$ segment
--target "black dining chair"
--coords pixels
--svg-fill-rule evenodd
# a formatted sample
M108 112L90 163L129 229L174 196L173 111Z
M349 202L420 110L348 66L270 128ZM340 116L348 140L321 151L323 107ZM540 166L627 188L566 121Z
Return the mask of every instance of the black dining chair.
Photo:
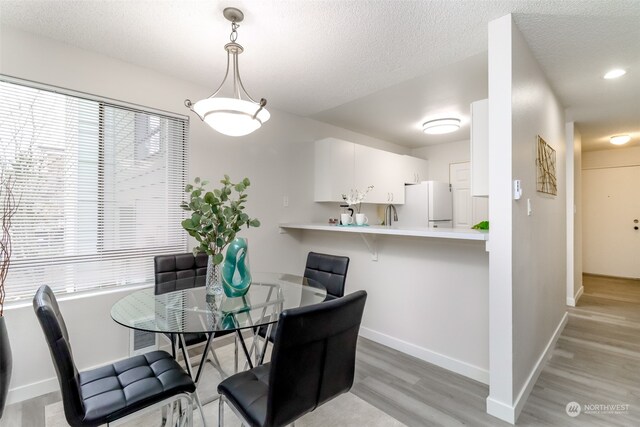
M60 386L66 420L72 427L95 426L123 421L141 413L162 408L163 417L165 422L168 408L173 412L173 404L185 400L184 412L179 415L191 427L193 420L192 395L195 391L195 385L191 378L167 352L156 351L122 360L99 368L78 372L74 361L67 329L54 294L47 285L40 287L36 293L33 302L34 309L47 341Z
M308 306L285 310L280 315L277 327L271 362L229 377L217 386L221 396L219 404L219 426L223 427L224 407L225 401L245 424L254 427L274 427L289 424L337 396L350 390L353 385L358 334L367 296L366 291L358 291L344 297Z
M320 284L327 290L327 295L326 300L331 300L344 296L345 285L350 259L345 256L338 256L313 252L309 252L305 266L304 277Z
M204 286L207 269L208 255L204 253L192 254L194 253L179 253L181 254L159 255L154 257L155 289L155 294L159 295L187 288ZM185 333L183 338L187 348L204 343L209 339L205 333ZM214 360L206 359L218 369L223 369L213 347L210 352ZM172 334L165 334L171 342L173 356L176 357L176 337ZM234 372L238 371L238 348L236 341L235 345ZM178 339L178 350L182 350L185 360L188 356L186 349L182 348L182 341ZM217 332L215 339L230 334L235 331Z
M344 296L345 285L350 259L345 256L339 256L313 252L309 252L307 258L303 277L309 280L309 285L312 286L318 284L326 289L327 293L325 301L332 300ZM258 334L261 338L266 338L268 327L262 325L259 329ZM272 326L269 338L270 343L274 341L276 328Z

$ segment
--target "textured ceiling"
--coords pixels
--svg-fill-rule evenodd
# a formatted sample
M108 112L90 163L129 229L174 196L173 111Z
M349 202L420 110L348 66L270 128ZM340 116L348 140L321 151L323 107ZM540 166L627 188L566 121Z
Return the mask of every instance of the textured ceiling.
M488 97L487 53L483 52L463 60L432 70L421 76L379 91L314 115L313 118L413 148L429 145L470 139L470 103ZM427 135L422 132L422 124L427 121L446 117L461 118L461 128L453 133L438 135Z
M617 148L609 143L609 137L616 134L631 134L634 140L623 147L640 145L640 0L623 16L573 16L517 15L514 19L567 110L567 120L575 120L583 140L584 150L612 149ZM628 73L619 79L606 80L602 77L605 72L614 68L628 69Z
M213 88L219 83L225 67L224 45L228 40L229 26L220 13L225 6L237 6L245 12L245 21L240 27L238 40L246 49L239 62L244 82L252 97L266 97L272 107L304 116L330 117L332 109L375 93L412 79L419 85L425 76L487 50L487 22L508 13L512 13L572 115L586 140L610 131L605 124L620 121L613 127L632 126L620 113L634 109L624 107L609 115L601 113L627 96L626 107L634 100L628 100L633 85L618 91L605 87L598 93L593 93L598 78L614 59L635 68L625 78L638 82L637 49L634 60L624 56L636 47L638 27L630 23L640 17L640 1L549 0L545 1L390 1L375 0L261 1L89 1L10 1L0 0L0 25L7 25L160 71ZM418 144L399 128L384 133L384 138L411 145ZM343 119L342 126L355 129L368 126L354 119L351 123ZM381 107L379 117L372 106L371 130L386 112ZM453 105L456 93L441 96ZM462 106L467 100L463 93L456 102ZM420 99L407 99L407 104L418 105ZM425 117L432 113L425 107L420 111ZM380 129L366 133L383 135ZM436 107L430 99L424 105ZM193 98L208 94L189 94ZM414 124L416 119L412 118L405 123ZM619 59L612 54L621 51Z

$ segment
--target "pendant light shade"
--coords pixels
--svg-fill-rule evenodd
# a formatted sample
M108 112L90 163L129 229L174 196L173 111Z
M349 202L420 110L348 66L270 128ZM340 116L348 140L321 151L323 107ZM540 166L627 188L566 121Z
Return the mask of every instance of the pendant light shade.
M242 53L244 48L236 42L238 23L242 21L244 16L240 10L233 8L227 8L222 12L227 20L231 21L232 29L230 38L231 42L223 46L227 52L227 66L225 75L222 82L216 91L208 98L193 103L188 98L184 104L213 129L220 133L230 136L242 136L250 134L259 128L270 118L270 114L265 108L267 101L263 97L258 103L249 95L244 87L239 73L238 62L238 55ZM230 75L228 87L231 97L217 96L225 86Z
M263 108L255 115L259 105L253 102L245 100L233 98L208 98L199 101L194 104L192 108L194 112L200 116L208 125L218 132L230 136L243 136L251 133L260 128L263 123L269 120L270 116L269 112Z

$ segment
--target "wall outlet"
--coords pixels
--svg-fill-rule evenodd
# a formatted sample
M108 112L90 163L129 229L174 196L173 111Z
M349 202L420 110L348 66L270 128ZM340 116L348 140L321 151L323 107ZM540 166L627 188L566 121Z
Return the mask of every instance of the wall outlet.
M284 195L283 198L283 207L288 207L289 205L289 197L286 195Z

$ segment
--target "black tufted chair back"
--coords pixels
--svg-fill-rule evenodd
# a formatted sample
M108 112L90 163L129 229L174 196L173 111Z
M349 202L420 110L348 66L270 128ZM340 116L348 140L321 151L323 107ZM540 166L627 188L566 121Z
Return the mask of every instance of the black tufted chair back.
M348 257L317 253L313 252L309 252L305 268L304 277L311 279L319 283L326 288L327 292L326 300L330 300L344 296L345 284L349 263Z
M318 304L284 311L280 314L271 361L267 406L266 425L286 425L340 394L347 392L353 385L358 334L367 296L366 291L358 291L344 297Z
M80 378L74 362L66 326L53 291L48 286L42 285L36 293L33 302L34 310L45 335L56 371L60 386L66 418L70 425L76 425L77 421L84 418L84 409L81 397Z
M182 289L186 287L194 287L204 285L204 280L188 280L206 276L208 255L204 253L198 253L196 257L191 253L182 253L184 254L160 255L154 257L155 285L155 294L162 294Z

